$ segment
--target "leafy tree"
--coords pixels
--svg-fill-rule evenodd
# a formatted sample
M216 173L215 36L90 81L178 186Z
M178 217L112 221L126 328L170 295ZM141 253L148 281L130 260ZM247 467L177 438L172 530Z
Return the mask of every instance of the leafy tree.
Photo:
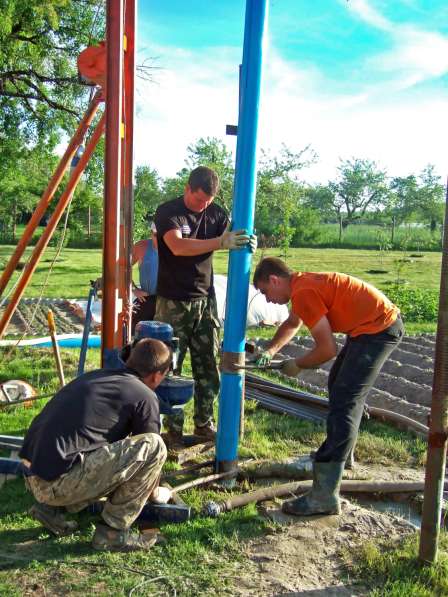
M444 214L444 188L440 181L441 179L434 171L434 165L427 165L419 175L418 203L417 208L423 220L429 223L431 232L435 232L438 225L443 222Z
M285 255L295 233L295 228L292 220L299 221L302 209L303 187L299 179L300 171L315 160L317 155L308 146L296 154L283 145L278 156L272 157L268 152L262 151L259 165L255 221L258 234L269 237L276 236Z
M32 211L48 181L57 159L50 153L41 148L22 148L20 155L16 155L15 161L6 160L3 162L0 158L0 218L2 225L2 236L15 242L16 238L16 224L21 221ZM13 150L10 155L14 154Z
M155 212L158 206L163 200L160 177L155 169L152 169L148 166L137 166L135 174L134 203L134 235L136 239L148 238L149 230L149 219Z
M299 211L293 214L291 220L291 224L294 231L291 244L295 247L305 246L317 242L321 236L321 229L320 225L321 219L318 211L309 207L301 207Z
M390 214L395 217L396 223L399 224L410 220L415 213L418 203L418 183L415 175L411 175L404 177L396 177L391 180L390 185L390 193L386 209L386 213Z
M338 217L342 217L342 227L346 227L362 217L367 212L382 207L386 201L389 193L385 171L379 170L375 162L361 159L353 159L351 160L341 160L341 164L338 168L339 176L337 180L329 183L329 188L334 194L333 208Z
M217 138L213 137L202 138L187 147L186 169L184 168L177 176L186 181L191 170L198 166L207 166L212 169L218 174L220 181L220 189L216 198L219 203L229 212L231 211L233 182L234 178L234 171L232 155L224 143Z
M183 168L175 177L168 177L163 180L162 189L163 200L165 201L179 197L183 195L185 187L187 183L189 174L189 170L187 168Z
M334 191L328 186L319 184L314 186L305 187L303 191L303 202L306 207L314 211L319 213L322 221L334 221L335 213L335 200L336 200Z
M84 86L77 78L76 59L81 50L104 36L104 2L100 0L3 0L0 27L0 120L7 135L27 143L52 139L53 143L58 141L54 134L62 129L70 132L79 116L83 112L88 95Z

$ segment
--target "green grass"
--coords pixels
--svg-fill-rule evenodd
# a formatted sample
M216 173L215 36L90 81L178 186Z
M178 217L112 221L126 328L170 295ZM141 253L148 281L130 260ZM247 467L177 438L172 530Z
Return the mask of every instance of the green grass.
M258 513L253 505L227 514L216 520L198 518L186 524L163 526L168 545L154 548L149 554L122 555L92 553L89 544L93 530L94 517L85 513L80 516L81 533L62 539L52 539L25 513L32 500L20 480L4 484L0 492L0 595L18 595L46 590L48 594L72 594L127 595L134 586L150 577L164 576L158 583L145 585L134 594L162 594L175 587L180 595L232 595L232 585L238 582L238 570L245 562L244 541L273 529ZM240 457L280 459L308 452L319 446L325 434L322 426L265 411L247 401L245 433L240 449ZM290 251L288 262L293 269L316 271L340 271L359 276L385 290L396 282L399 266L394 262L403 256L399 253L388 253L381 263L375 251L296 249ZM356 452L356 458L362 462L383 465L422 466L427 448L420 440L382 424L369 421L362 425ZM86 297L90 281L101 273L101 251L64 249L44 295L50 297ZM1 365L0 381L16 378L28 380L40 394L54 392L58 386L56 370L50 349L0 350ZM441 253L429 253L400 267L399 277L408 281L408 287L439 291ZM35 415L39 412L46 400L42 399L29 408L17 407L0 410L0 434L23 435ZM223 500L223 493L191 490L183 498L198 511L207 499ZM67 380L76 374L79 350L61 350ZM368 566L360 564L354 573L360 580L381 577L380 559ZM50 262L43 261L26 296L37 296ZM406 323L408 333L435 331L435 322ZM227 251L215 254L215 272L227 272ZM88 369L99 366L99 350L88 350ZM426 586L424 573L417 571L411 578L411 587ZM257 329L249 331L248 336L272 337L274 329ZM400 556L403 566L415 566L415 556L408 552ZM382 572L385 583L398 583L391 567ZM446 583L446 568L435 568L441 583ZM10 254L12 248L1 246L0 263ZM429 595L430 593L375 593L379 595ZM187 432L191 430L191 403L187 407ZM279 255L279 250L268 250L264 255ZM387 270L384 274L368 273L377 269ZM49 249L44 259L51 258L54 249ZM262 256L260 251L254 261L254 266ZM131 572L126 567L138 569L141 573Z
M228 513L217 519L197 518L181 525L164 525L162 529L168 544L154 548L147 554L122 555L92 552L90 542L94 528L95 516L87 513L79 514L80 532L68 537L56 539L49 536L26 512L33 501L20 480L7 482L0 491L0 595L22 595L44 587L48 594L71 594L127 595L139 582L160 576L165 577L153 585L146 585L139 594L155 594L175 588L179 596L232 595L232 588L238 581L238 571L245 561L245 540L276 530L271 523L259 516L254 505ZM246 404L245 433L240 449L240 458L280 459L305 453L318 447L324 436L323 426L264 411L249 400ZM356 453L358 461L389 465L419 466L424 459L425 449L423 442L380 423L368 421L362 427ZM58 384L51 349L28 349L1 351L2 367L0 381L14 377L28 379L40 394L55 391ZM35 415L39 412L46 400L42 399L29 408L21 406L0 410L0 434L23 435ZM198 512L209 498L219 501L232 494L205 490L192 490L181 495ZM68 380L75 375L78 350L62 350L62 356ZM90 350L88 354L88 369L99 365L99 350ZM187 407L187 430L191 430L191 403ZM365 573L363 568L359 568L358 576L362 578ZM253 487L245 482L244 491ZM189 373L188 362L184 373Z
M398 279L400 285L429 290L439 290L440 282L441 252L422 253L420 258L407 257L411 260L403 264L397 262L403 258L403 252L388 252L381 258L377 251L340 249L304 249L289 249L287 260L289 266L294 270L311 271L337 271L357 276L385 290ZM56 263L44 296L51 297L78 298L87 296L89 288L89 280L101 276L101 251L94 249L64 249L60 257L61 261ZM54 248L48 248L33 277L26 296L34 297L39 296L42 283L50 265L54 252ZM214 267L216 273L226 274L228 265L228 251L215 252ZM253 268L263 256L274 256L281 257L280 249L257 250L253 263ZM6 263L13 250L12 246L0 246L0 266ZM386 273L371 273L381 270Z
M320 224L319 229L320 235L317 241L313 242L313 246L327 247L331 246L335 247L377 249L380 245L384 246L385 244L393 248L399 249L405 246L410 250L416 251L427 250L440 250L441 244L440 231L436 231L433 235L428 228L424 227L399 226L395 230L393 246L391 240L391 226L381 226L370 224L352 224L343 231L341 243L339 240L339 224Z
M351 571L355 576L363 578L365 583L372 588L369 594L372 597L443 597L448 595L448 535L447 531L442 531L439 544L439 560L435 565L431 566L422 565L417 558L419 538L418 533L401 541L397 544L392 542L370 543L361 546ZM353 554L346 554L347 559L351 561Z

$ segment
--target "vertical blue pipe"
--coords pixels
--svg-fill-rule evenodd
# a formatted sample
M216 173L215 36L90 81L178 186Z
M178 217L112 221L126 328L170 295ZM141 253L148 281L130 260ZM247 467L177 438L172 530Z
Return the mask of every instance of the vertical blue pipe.
M92 318L92 303L95 296L96 292L95 288L91 288L89 292L86 310L85 321L83 331L83 335L81 343L80 355L79 359L77 376L83 375L84 371L85 363L88 344L88 340Z
M246 229L249 233L253 233L256 187L257 141L260 93L264 45L263 41L267 20L268 0L247 0L246 7L244 42L240 86L240 98L232 220L232 229ZM247 249L230 251L228 276L223 353L244 353L248 295L251 261L251 252ZM237 461L241 403L244 380L244 375L223 370L221 376L218 428L216 448L216 469L220 471L231 470Z

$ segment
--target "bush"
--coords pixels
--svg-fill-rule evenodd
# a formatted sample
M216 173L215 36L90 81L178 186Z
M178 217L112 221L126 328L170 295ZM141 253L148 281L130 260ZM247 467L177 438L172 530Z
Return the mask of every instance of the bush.
M390 300L396 304L400 309L405 319L412 322L436 322L438 317L439 292L432 290L414 289L403 287L398 287L391 285L386 294Z
M70 248L87 249L102 248L102 233L92 233L90 237L84 236L78 236L70 238L67 246Z

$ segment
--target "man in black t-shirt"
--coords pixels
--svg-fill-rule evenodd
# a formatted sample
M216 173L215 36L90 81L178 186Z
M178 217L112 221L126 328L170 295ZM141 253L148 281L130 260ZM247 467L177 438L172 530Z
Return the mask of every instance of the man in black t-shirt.
M215 433L213 411L213 402L219 390L219 373L217 361L220 322L218 318L213 280L212 260L214 251L220 249L241 249L246 247L253 251L256 247L256 236L247 234L245 230L230 231L227 216L223 209L213 202L219 188L219 179L214 171L206 167L198 167L191 172L183 196L160 205L155 215L159 253L159 265L155 319L169 323L173 326L174 334L179 337L179 357L177 373L180 373L187 347L190 351L192 369L195 382L194 411L195 434L205 439L214 439ZM183 411L178 409L177 414L164 418L168 431L167 440L173 446L182 445Z
M166 448L160 436L160 420L158 399L153 391L164 378L171 364L171 351L163 342L151 339L142 339L133 347L123 370L96 370L80 376L61 389L33 421L26 435L20 454L24 467L26 484L38 502L30 510L31 515L57 536L71 532L77 528L76 522L67 520L62 513L64 507L71 512L77 512L104 496L108 496L101 514L105 524L97 525L92 545L97 549L125 550L146 549L156 542L156 534L149 541L140 535L130 532L129 528L140 513L148 498L154 501L167 501L170 497L169 490L159 487L160 472L166 457Z

